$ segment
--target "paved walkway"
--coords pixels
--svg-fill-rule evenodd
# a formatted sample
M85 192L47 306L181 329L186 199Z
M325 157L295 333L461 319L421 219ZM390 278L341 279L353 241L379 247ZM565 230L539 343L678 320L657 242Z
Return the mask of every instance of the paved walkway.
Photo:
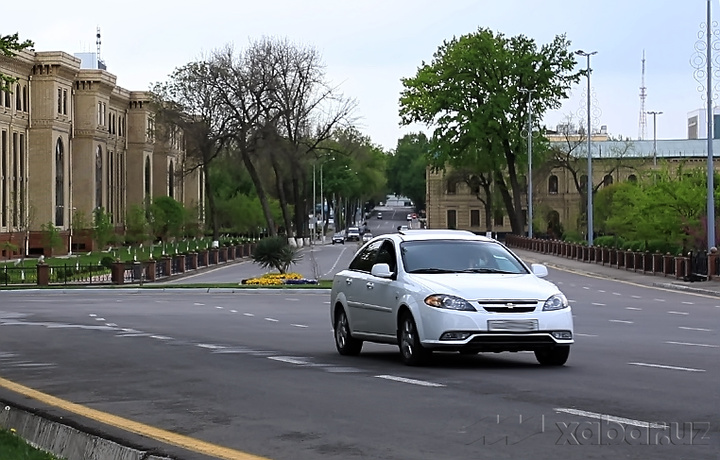
M649 274L592 263L531 251L513 248L511 250L527 263L541 263L552 268L606 278L621 280L638 284L692 292L720 297L720 279L700 282L689 282L669 277Z

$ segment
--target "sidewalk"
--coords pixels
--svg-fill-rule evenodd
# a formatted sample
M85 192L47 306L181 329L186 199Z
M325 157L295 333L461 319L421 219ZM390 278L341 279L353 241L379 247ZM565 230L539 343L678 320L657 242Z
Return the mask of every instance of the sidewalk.
M720 280L697 282L690 282L668 277L664 277L625 269L620 269L605 265L585 262L567 258L510 247L512 251L527 263L540 263L545 265L550 269L555 269L604 278L619 280L636 284L690 292L720 297Z

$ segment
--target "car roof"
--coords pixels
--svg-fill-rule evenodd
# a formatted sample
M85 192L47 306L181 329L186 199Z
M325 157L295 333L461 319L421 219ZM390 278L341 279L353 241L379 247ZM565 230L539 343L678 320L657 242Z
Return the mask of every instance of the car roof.
M497 242L494 239L479 235L467 230L437 229L409 229L407 230L402 230L396 234L404 241L453 239L460 240L472 240L490 242Z

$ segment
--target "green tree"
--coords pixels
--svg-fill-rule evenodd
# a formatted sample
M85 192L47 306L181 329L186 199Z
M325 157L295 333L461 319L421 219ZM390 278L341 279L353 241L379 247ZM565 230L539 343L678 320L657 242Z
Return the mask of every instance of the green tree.
M278 270L280 274L285 274L291 265L298 262L302 256L298 254L297 249L289 244L286 238L279 236L270 236L259 241L252 256L254 262L264 268L272 267Z
M138 204L131 206L126 215L126 229L125 234L126 242L133 244L141 243L148 240L149 226L144 207Z
M43 244L47 247L52 251L63 249L63 241L57 228L52 222L48 222L41 225L41 229L43 234Z
M165 241L169 238L173 238L180 237L183 232L183 227L186 220L186 211L182 204L170 197L164 196L154 197L150 210L150 224L155 238L159 238Z
M426 195L426 185L427 181L426 172L431 152L430 143L425 133L415 133L406 135L399 139L395 151L389 155L387 163L387 177L389 190L397 195L407 196L414 202L417 209L425 209Z
M482 28L475 32L444 42L435 53L431 63L423 63L413 78L402 78L403 90L400 97L400 116L403 124L422 123L434 128L432 140L432 152L437 163L471 166L476 163L482 173L490 174L507 212L514 234L523 233L522 215L524 184L518 179L528 164L526 135L529 104L528 97L523 91L532 90L535 129L539 129L537 122L546 111L559 108L563 99L567 98L571 85L578 82L582 72L571 72L577 63L568 48L571 43L562 35L538 49L534 41L522 35L510 38ZM539 163L543 148L532 149L538 157L533 159Z
M0 36L0 52L3 56L12 57L16 55L18 51L26 49L32 49L34 43L29 40L20 41L18 33L10 35ZM17 79L0 73L0 91L11 91L11 84L17 81Z
M104 208L96 208L93 212L93 240L97 243L98 249L103 250L113 238L115 231L110 214L106 212Z

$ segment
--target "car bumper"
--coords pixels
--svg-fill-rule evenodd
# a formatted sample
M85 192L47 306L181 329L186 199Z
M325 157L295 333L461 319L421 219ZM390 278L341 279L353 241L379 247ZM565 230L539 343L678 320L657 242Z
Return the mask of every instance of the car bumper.
M461 312L428 307L423 309L421 325L418 325L421 341L426 348L440 350L509 351L532 351L570 345L574 343L574 329L571 308L556 311L503 314L496 314L484 312Z

